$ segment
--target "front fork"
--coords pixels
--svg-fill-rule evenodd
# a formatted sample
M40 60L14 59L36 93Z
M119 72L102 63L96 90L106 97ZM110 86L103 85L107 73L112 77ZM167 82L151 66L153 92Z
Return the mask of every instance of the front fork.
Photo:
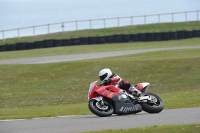
M99 102L102 107L104 104L103 97L101 96L97 96L99 97L91 98L94 99ZM91 100L92 99L90 99L90 100Z

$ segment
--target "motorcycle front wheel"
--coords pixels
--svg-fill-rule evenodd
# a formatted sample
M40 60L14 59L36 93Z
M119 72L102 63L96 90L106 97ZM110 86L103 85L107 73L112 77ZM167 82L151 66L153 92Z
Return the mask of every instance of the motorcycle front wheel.
M88 106L91 112L98 116L103 117L111 116L113 114L114 110L113 105L108 102L104 101L103 105L101 104L102 103L94 99L93 99L89 101Z
M142 107L142 111L143 110L149 113L158 113L162 111L164 107L164 104L161 98L155 94L146 92L146 93L143 94L146 96L147 96L147 95L151 97L152 99L152 101L144 102L145 103L140 103Z

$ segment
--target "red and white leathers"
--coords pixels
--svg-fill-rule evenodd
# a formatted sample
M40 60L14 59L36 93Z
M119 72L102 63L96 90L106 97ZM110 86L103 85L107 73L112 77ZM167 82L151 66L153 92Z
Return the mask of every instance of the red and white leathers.
M112 74L112 76L108 79L110 80L109 84L106 85L113 85L117 87L118 87L120 81L124 80L116 74Z
M113 85L120 88L121 89L122 89L129 93L133 93L133 92L137 94L138 96L141 92L138 90L127 81L124 80L116 74L112 74L112 75L109 79L109 81L108 79L106 83L104 80L104 85Z

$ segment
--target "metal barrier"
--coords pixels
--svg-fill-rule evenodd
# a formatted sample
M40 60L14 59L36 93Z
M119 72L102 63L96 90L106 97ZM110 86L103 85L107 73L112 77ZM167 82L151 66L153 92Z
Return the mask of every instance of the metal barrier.
M97 19L85 20L81 20L65 22L56 23L41 25L20 28L0 31L2 35L2 38L0 38L2 40L5 42L7 38L17 38L20 40L21 37L28 36L32 36L34 40L34 38L39 35L46 35L48 36L53 33L62 33L70 31L74 31L86 29L97 29L106 28L117 27L135 25L139 25L137 24L143 25L152 23L175 22L200 21L199 20L199 15L200 10L195 11L177 12L173 13L155 14L151 15L133 16L127 17L107 18ZM175 20L176 16L177 15L184 15L181 20ZM137 20L138 18L143 19L141 20ZM6 34L6 33L10 33L11 34L7 35ZM161 17L165 16L165 18ZM192 18L189 17L192 16ZM151 18L154 17L154 19ZM167 18L166 20L164 19Z

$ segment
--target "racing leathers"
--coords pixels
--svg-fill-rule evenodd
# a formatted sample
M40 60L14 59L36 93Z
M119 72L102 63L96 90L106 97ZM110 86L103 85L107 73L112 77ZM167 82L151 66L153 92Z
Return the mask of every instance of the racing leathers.
M124 80L116 74L112 74L112 76L107 80L103 81L103 85L114 85L114 86L124 90L128 93L139 95L142 93L138 90L127 81Z

